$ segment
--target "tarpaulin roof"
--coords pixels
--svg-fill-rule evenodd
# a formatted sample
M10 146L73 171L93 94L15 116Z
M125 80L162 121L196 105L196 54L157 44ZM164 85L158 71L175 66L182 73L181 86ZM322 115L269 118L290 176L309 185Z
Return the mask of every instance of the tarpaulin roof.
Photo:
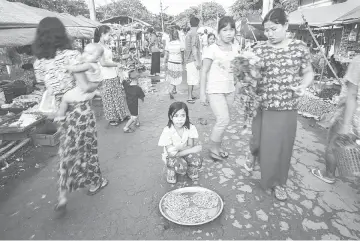
M94 29L100 24L94 21L88 21L84 20L84 17L79 18L65 13L56 13L46 10L28 6L24 4L16 2L9 2L4 0L0 0L0 46L18 46L31 44L34 39L37 25L44 17L56 17L60 19L67 29L69 36L76 38L93 38Z
M316 27L323 27L339 23L338 20L356 13L355 9L359 9L359 16L360 14L360 0L348 0L347 2L321 7L309 8L299 9L289 14L288 17L290 28L297 28L305 23L303 17L304 16L309 26ZM260 21L250 21L249 19L249 24L254 26L258 28L262 25Z
M328 6L312 8L300 9L290 13L288 19L289 17L289 25L300 25L304 24L304 21L302 17L303 14L309 26L320 27L328 26L334 24L336 20L348 14L358 7L360 6L360 0L349 0L343 3L335 4Z
M360 6L350 12L339 18L335 21L336 23L345 24L349 24L353 23L360 22Z

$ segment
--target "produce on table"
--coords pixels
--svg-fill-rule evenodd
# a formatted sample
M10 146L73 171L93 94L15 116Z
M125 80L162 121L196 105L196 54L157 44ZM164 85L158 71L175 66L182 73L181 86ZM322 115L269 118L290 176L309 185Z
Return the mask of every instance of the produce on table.
M314 95L309 92L307 92L304 96L299 98L298 101L298 113L303 116L306 117L315 118L316 120L320 120L321 116L327 113L336 111L336 105L330 101L324 100Z

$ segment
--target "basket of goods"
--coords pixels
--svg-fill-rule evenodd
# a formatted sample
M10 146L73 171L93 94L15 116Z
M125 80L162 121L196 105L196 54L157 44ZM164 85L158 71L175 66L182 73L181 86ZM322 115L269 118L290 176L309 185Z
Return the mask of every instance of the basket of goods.
M205 188L199 187L186 187L171 191L165 194L160 201L159 206L160 211L163 216L170 221L180 225L188 226L192 226L201 225L212 221L216 219L221 213L223 209L224 205L223 201L219 195L213 191Z
M261 97L257 94L257 90L258 82L261 78L260 70L261 66L260 63L260 59L252 52L246 51L237 56L233 61L232 66L234 74L235 80L239 89L238 93L239 97L244 109L244 131L248 130L251 126L252 120L256 115L257 111L260 106L261 101Z
M360 177L360 145L356 141L357 137L354 135L339 135L336 139L334 144L335 148L334 153L337 163L338 170L340 175L344 177Z
M328 113L335 112L336 110L336 106L332 101L328 100L324 100L307 91L304 96L300 97L298 100L298 113L304 117L313 118L317 120L321 120L320 119L323 115Z

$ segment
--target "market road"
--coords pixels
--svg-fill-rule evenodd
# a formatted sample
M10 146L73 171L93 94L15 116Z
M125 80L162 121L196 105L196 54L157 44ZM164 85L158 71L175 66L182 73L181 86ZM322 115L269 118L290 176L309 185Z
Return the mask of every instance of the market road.
M166 184L161 156L162 149L157 146L158 138L167 121L167 109L171 102L165 91L165 83L158 83L158 92L147 96L145 103L141 105L141 126L135 133L124 134L121 127L109 127L105 121L99 104L95 104L98 119L99 151L102 172L110 181L109 186L96 195L89 198L83 190L70 195L67 214L58 216L53 210L56 198L57 164L56 148L38 148L26 154L23 160L19 158L11 168L1 173L0 206L0 239L7 239L242 239L360 239L360 203L359 185L345 180L338 181L335 185L325 184L311 175L309 171L314 167L323 167L323 158L325 138L325 131L314 127L309 121L299 117L297 136L288 185L289 200L283 204L261 190L259 186L260 171L256 170L251 176L242 166L245 160L244 151L247 147L246 137L240 135L241 122L240 113L233 111L230 125L224 137L224 146L231 154L227 162L217 163L205 158L200 180L194 183L184 179L174 186ZM215 190L223 199L226 205L219 219L200 227L184 227L171 223L163 218L158 209L159 200L167 192L176 188L197 185ZM191 120L198 128L201 142L206 146L209 141L210 130L215 121L208 107L204 107L198 102L190 107ZM177 100L186 101L186 85L180 88ZM199 117L206 118L209 124L205 127L196 122Z

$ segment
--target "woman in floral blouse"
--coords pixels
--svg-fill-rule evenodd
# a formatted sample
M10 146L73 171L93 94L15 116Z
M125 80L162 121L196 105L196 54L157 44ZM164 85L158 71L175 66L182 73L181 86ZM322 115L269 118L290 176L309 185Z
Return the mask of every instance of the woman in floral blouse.
M288 174L296 134L297 122L297 97L304 95L306 88L312 83L314 74L311 65L310 54L305 43L299 40L287 39L286 34L288 27L287 17L284 10L277 8L271 10L264 19L263 24L268 41L264 42L259 42L253 49L256 55L261 58L261 71L262 79L259 83L258 88L258 94L262 97L261 109L254 119L252 129L253 135L250 148L253 156L257 158L260 164L261 170L261 186L265 189L273 189L276 198L282 201L287 200L287 194L284 187L288 178ZM254 163L246 163L250 166Z

